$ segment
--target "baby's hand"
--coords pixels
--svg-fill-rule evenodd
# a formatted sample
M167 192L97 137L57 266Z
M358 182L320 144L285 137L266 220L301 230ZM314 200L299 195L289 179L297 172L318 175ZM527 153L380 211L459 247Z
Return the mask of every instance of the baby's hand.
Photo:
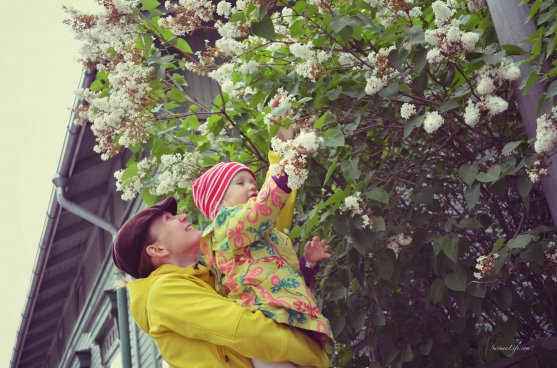
M327 241L315 236L311 241L307 241L305 246L303 255L306 260L308 267L313 267L322 260L328 259L332 256L329 252L329 245Z
M292 139L294 135L294 128L292 124L287 128L281 126L275 136L281 140L286 141ZM275 108L279 106L281 99L281 95L276 95L269 103L270 108ZM280 119L287 119L292 113L292 109L290 109L282 115Z

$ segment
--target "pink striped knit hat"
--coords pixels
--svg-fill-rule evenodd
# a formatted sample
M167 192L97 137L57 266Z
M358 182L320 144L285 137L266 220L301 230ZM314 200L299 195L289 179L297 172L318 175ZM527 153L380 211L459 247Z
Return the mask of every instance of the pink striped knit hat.
M240 171L245 170L249 172L255 179L255 174L249 167L237 162L231 162L225 163L223 162L211 167L192 183L192 189L193 199L196 206L208 219L213 220L217 213L218 208L222 201L225 193L234 175Z

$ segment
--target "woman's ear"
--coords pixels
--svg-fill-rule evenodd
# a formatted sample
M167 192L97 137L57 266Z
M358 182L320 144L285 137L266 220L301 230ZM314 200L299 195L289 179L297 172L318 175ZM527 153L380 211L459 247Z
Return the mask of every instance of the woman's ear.
M169 253L167 249L163 246L155 243L155 244L148 245L146 248L146 252L149 256L158 258L166 256Z

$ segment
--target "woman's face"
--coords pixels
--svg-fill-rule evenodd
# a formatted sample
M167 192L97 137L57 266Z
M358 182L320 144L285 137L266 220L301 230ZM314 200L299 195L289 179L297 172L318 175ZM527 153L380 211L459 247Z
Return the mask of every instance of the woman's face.
M202 232L193 227L189 221L189 217L187 214L173 215L169 212L165 212L153 221L150 226L149 231L150 239L154 239L156 243L162 244L175 256L198 254Z

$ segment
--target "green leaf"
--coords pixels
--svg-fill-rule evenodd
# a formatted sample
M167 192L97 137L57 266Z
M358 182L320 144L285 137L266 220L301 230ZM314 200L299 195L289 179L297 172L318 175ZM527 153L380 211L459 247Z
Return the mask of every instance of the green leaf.
M530 192L533 186L533 184L529 177L526 174L522 173L518 178L517 183L517 189L521 197L524 199L528 198Z
M333 18L330 24L334 34L344 41L348 40L352 37L354 24L355 24L355 20L352 16L344 15L340 17L333 17Z
M378 216L374 218L373 221L372 231L375 232L385 231L385 222L383 217L382 216Z
M378 187L374 187L371 191L366 192L366 194L367 198L386 204L390 203L389 202L389 195L387 191L382 188Z
M464 192L464 196L468 207L471 211L473 209L478 202L480 195L481 188L480 184L476 184L468 189Z
M292 23L289 28L290 33L292 37L297 37L303 34L303 30L304 25L305 27L306 21L304 18L300 17L295 20Z
M500 46L505 50L507 56L518 55L523 55L528 53L527 51L516 45L510 44L505 44Z
M316 129L321 129L324 125L326 121L329 116L329 112L327 111L318 119L315 122L313 126Z
M358 166L359 157L356 157L356 158L349 161L345 161L341 166L341 168L345 178L348 180L355 180L360 178L361 174L361 172Z
M171 45L172 44L181 51L188 54L192 54L193 52L189 44L186 40L183 39L178 37L178 38L175 39L171 41Z
M377 310L374 314L372 318L372 323L376 326L383 326L387 323L386 322L383 311L381 310Z
M459 270L459 271L455 273L447 274L444 278L444 282L447 288L453 290L453 291L462 292L466 290L467 277L466 273L462 270Z
M493 182L499 179L501 173L501 169L500 165L495 165L491 167L490 167L488 171L486 173L480 172L476 177L477 180L481 182L487 183L488 182Z
M487 288L485 284L476 282L472 282L468 288L467 293L473 296L481 298L484 298L487 290Z
M521 144L524 142L521 139L520 141L516 141L507 143L502 150L502 154L506 156L507 156L513 151Z
M169 98L170 98L175 101L180 102L185 102L186 100L186 98L183 92L179 89L175 87L173 87L167 94Z
M520 234L512 239L507 243L507 247L511 249L517 248L522 249L526 247L532 240L533 238L531 234Z
M479 229L483 228L483 226L477 219L473 218L463 218L457 225L458 228L467 229Z
M253 23L250 27L251 32L256 35L269 40L273 40L276 39L276 33L271 19L269 15L265 15L260 22Z
M443 112L453 110L460 107L460 104L455 99L451 99L447 101L446 101L440 106L438 110L439 112Z
M491 252L493 254L498 253L501 248L502 248L505 243L505 238L501 237L502 238L498 238L496 242L495 242Z
M391 83L379 91L379 96L386 98L393 97L397 95L400 90L400 84L397 82L391 82Z
M403 137L406 138L408 137L415 127L417 127L421 126L425 118L424 114L419 116L413 116L407 123L404 128L404 133Z
M372 267L374 271L375 271L379 278L384 279L390 281L392 277L394 268L393 263L390 257L384 252L378 252L372 262Z
M539 68L533 68L529 73L527 78L522 79L521 86L519 87L523 90L524 94L527 94L532 87L534 86L538 79L539 75Z
M323 182L323 186L327 184L333 173L336 168L337 168L338 164L335 162L328 168L327 173Z
M152 10L157 8L160 4L158 1L154 0L141 0L142 8L142 10Z
M453 236L449 237L444 237L442 241L442 250L445 255L451 260L455 263L457 263L458 259L459 248L458 246L459 242L459 238L456 236Z
M430 296L433 303L437 303L441 301L446 292L446 288L444 283L442 279L435 279L432 284L430 290Z
M343 133L339 126L332 128L331 128L327 130L324 134L324 145L327 147L341 147L345 145L345 138Z
M463 164L458 170L460 176L464 183L466 183L469 187L474 181L478 173L478 168L474 165L468 162L468 163Z
M549 86L546 93L546 98L551 98L557 95L557 80L554 80Z

